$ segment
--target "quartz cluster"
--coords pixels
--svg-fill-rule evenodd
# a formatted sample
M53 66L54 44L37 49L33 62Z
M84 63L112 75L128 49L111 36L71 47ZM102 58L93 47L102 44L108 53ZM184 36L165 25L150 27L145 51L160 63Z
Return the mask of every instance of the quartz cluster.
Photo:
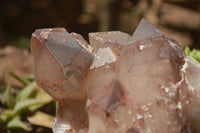
M89 44L84 40L82 36L76 33L68 33L64 28L42 29L38 29L32 34L31 47L34 60L35 76L37 84L56 100L58 101L57 113L53 128L54 133L200 133L200 127L200 65L192 59L187 57L180 45L174 40L157 29L143 18L132 36L122 32L118 31L89 33Z

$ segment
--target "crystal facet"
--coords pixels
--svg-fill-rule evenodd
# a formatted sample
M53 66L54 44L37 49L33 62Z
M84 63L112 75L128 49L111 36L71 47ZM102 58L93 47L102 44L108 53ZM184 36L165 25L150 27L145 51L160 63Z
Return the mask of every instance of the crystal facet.
M34 59L35 73L37 84L54 98L58 101L57 116L52 130L56 133L150 133L176 133L191 132L195 133L200 132L199 124L200 120L199 116L200 112L200 65L189 57L187 57L180 45L174 40L155 28L143 18L138 27L132 36L119 31L90 33L89 36L90 44L85 41L82 36L76 33L68 33L64 28L46 29L40 29L35 31L32 36L32 51Z
M78 42L78 41L63 28L56 28L54 29L41 29L37 30L33 33L31 43L32 41L32 51L34 59L35 73L37 84L58 101L62 101L64 99L69 99L67 98L75 99L75 97L78 99L85 99L86 95L86 91L80 90L80 84L82 80L86 74L94 57L94 55L90 52L89 52L87 48L83 47L83 44Z

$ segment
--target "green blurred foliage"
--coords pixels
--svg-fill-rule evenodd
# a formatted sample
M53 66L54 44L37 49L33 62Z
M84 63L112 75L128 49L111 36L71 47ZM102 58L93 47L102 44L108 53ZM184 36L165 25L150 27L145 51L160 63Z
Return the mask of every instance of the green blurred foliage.
M194 49L191 50L188 46L187 48L186 46L185 51L188 56L190 56L199 62L200 62L200 50Z
M23 84L24 84L24 88L19 91L15 97L12 92L14 88L13 88L11 84L8 84L6 88L0 93L0 100L3 106L5 106L5 109L1 112L0 117L0 124L5 124L7 128L12 129L21 129L27 131L31 131L32 129L31 124L26 121L24 121L28 116L42 107L55 101L45 92L42 89L38 88L33 78L33 76L29 76L19 77L16 75L12 73L11 75L16 79Z
M16 46L21 48L25 48L30 50L30 45L31 47L30 42L30 38L26 36L23 36L19 37L16 41Z

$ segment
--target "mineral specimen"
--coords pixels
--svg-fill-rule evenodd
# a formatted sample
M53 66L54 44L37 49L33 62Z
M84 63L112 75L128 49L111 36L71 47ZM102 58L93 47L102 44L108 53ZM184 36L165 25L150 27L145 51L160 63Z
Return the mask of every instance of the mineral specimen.
M90 33L89 38L90 45L85 41L81 35L74 33L69 34L64 28L44 29L40 29L35 31L32 36L32 51L34 59L35 75L37 84L56 100L58 101L57 115L53 127L54 133L187 133L196 133L200 132L200 128L198 125L200 122L200 65L192 59L186 56L180 45L174 40L155 28L143 18L132 37L127 34L119 31Z

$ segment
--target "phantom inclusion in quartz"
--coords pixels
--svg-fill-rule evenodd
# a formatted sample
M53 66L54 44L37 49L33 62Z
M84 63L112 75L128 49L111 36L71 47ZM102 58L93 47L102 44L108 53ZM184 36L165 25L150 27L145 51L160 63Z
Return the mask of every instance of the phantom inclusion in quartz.
M200 64L195 61L191 58L187 57L180 45L176 41L152 26L151 24L143 18L132 36L119 31L103 32L89 33L89 43L84 40L82 36L76 33L69 33L63 28L41 29L36 30L32 35L31 48L34 60L35 76L37 84L56 100L58 101L57 112L53 127L54 133L200 133L200 127Z

